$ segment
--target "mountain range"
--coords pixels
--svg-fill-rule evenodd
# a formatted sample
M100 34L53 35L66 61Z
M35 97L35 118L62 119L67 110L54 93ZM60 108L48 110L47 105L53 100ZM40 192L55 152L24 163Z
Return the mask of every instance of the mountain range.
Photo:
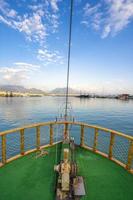
M50 93L55 94L66 94L66 88L57 88L53 89ZM70 88L69 89L69 94L79 94L80 92L80 91Z
M40 89L32 88L29 89L24 87L25 86L15 85L1 85L0 87L0 91L13 92L27 93L42 94L47 94L45 93L49 94L47 93L52 94L65 94L66 92L66 88L56 88L48 92L44 91ZM81 93L77 90L70 88L69 89L69 94L78 94Z
M39 89L33 88L28 89L22 86L18 85L1 85L0 87L0 91L13 92L28 93L36 93L34 94L46 93L44 91Z

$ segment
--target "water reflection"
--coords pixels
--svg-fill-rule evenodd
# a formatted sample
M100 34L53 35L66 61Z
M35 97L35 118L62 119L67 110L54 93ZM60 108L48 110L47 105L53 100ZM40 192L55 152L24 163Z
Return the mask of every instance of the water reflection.
M133 135L133 100L128 101L124 101L113 99L82 99L74 97L71 97L70 100L72 107L74 116L76 120L85 122L93 124L97 124L106 127L125 132L125 133ZM0 131L20 126L31 123L40 122L51 120L54 120L56 116L58 116L60 109L64 105L65 101L65 97L47 97L35 97L25 98L27 97L21 98L0 98Z

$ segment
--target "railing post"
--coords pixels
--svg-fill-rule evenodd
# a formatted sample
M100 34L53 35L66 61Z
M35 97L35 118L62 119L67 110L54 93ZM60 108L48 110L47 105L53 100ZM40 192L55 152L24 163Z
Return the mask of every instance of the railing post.
M21 155L24 155L24 129L21 129L20 132L20 151Z
M130 143L128 154L128 158L127 162L126 169L130 171L132 165L133 155L133 140L131 140Z
M95 132L94 141L93 151L96 152L97 145L98 141L98 130L99 129L95 128Z
M6 135L2 135L2 163L5 164L6 162Z
M38 151L40 148L40 126L37 126L36 129L36 147Z
M84 145L84 127L85 126L81 125L81 132L80 145L82 148Z
M53 145L53 126L54 125L50 124L50 145Z
M111 133L110 136L110 142L109 151L109 155L108 156L110 160L112 159L113 155L113 147L115 139L115 134Z

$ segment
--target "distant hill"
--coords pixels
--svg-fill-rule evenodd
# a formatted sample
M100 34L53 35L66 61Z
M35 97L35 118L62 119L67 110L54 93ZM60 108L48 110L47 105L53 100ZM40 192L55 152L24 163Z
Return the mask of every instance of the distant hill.
M34 94L46 93L44 91L39 89L33 88L29 89L28 88L29 93L36 93Z
M13 92L28 93L33 93L35 94L46 93L42 90L34 88L28 89L22 86L18 85L1 85L0 87L0 91L4 91L11 92L12 91Z
M50 93L55 94L66 94L66 88L55 88L55 89L50 92ZM80 92L80 91L70 88L69 89L69 94L79 94Z
M28 90L22 86L14 85L1 85L0 88L1 91L7 91L20 92L25 92Z
M0 91L9 92L15 92L24 93L39 94L46 94L46 93L46 92L40 89L32 88L28 89L23 86L19 85L1 85L0 87ZM56 88L48 92L47 93L52 94L62 95L66 94L66 88ZM80 91L70 88L69 89L69 94L80 94Z

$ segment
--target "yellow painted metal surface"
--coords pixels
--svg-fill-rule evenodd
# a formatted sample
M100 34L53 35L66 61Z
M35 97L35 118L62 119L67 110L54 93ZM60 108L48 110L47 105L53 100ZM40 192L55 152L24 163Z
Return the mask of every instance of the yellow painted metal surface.
M2 146L1 150L2 160L0 164L0 166L2 166L11 161L21 156L26 155L27 152L38 150L42 147L40 143L40 127L47 126L51 127L49 133L50 141L48 145L53 145L54 143L53 136L54 138L54 131L53 127L56 125L64 125L64 129L65 135L68 131L68 126L70 125L74 125L78 127L79 127L80 133L80 145L83 147L85 147L84 140L85 140L84 135L84 129L90 129L88 128L94 129L95 132L94 137L94 144L92 148L88 147L90 146L86 147L97 153L98 153L116 162L120 165L124 167L126 169L131 172L133 172L132 166L133 158L133 137L117 131L105 128L98 126L87 124L81 122L63 121L54 121L50 122L46 122L35 124L30 125L19 128L14 129L5 131L0 133L0 136L2 140ZM117 159L113 157L113 150L115 138L115 136L119 136L130 143L130 144L127 157L128 157L127 162L126 164L121 161L122 160L117 160ZM18 133L16 132L20 132L20 154L14 156L9 159L5 158L7 157L6 152L6 135L11 134ZM30 128L35 128L36 130L36 147L37 148L26 151L25 150L25 142L24 131ZM110 153L106 154L97 150L98 142L98 134L100 134L100 131L104 131L105 133L110 135L109 152Z

